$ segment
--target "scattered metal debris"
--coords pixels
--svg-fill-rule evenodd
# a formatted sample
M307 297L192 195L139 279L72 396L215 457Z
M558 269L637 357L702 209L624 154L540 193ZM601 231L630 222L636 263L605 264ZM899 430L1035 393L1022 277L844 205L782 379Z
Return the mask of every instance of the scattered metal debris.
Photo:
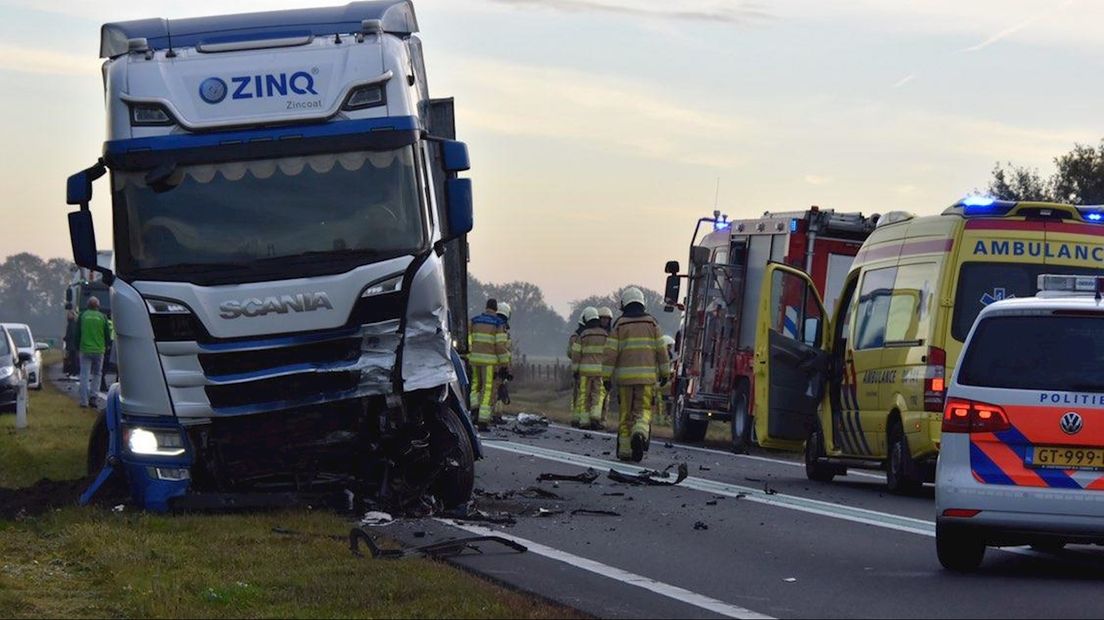
M703 522L701 521L696 521L693 527L694 530L708 530L709 526Z
M699 465L698 467L699 471L711 471L711 468L703 465Z
M563 497L551 491L537 487L528 487L517 494L524 498L535 499L563 500Z
M481 536L464 538L434 543L407 549L383 549L376 545L369 533L360 528L353 528L348 535L349 549L355 557L364 557L359 548L362 540L374 559L399 559L411 557L430 556L438 558L462 555L467 551L472 551L478 554L483 554L482 549L475 543L488 542L499 544L519 553L523 553L529 551L525 546L500 536Z
M544 517L555 516L564 514L564 510L556 510L548 509L541 507L543 508L539 508L536 514L537 517Z
M591 484L597 479L599 475L597 471L592 468L588 468L585 472L574 475L551 473L541 473L536 480L541 481L551 481L580 482L586 484Z
M471 503L440 513L440 516L461 521L480 522L503 525L516 525L516 520L513 515L504 512L496 513L491 513L477 509Z
M707 507L708 506L715 506L719 503L718 502L717 500L710 500L706 502Z
M679 484L688 477L688 469L686 463L679 463L677 469L677 476L674 481L664 480L670 477L670 469L674 466L669 466L661 472L653 470L646 470L638 474L632 474L612 469L607 474L609 479L619 482L635 485L664 486L673 486Z
M764 486L763 490L766 495L775 495L779 493L769 485L769 483L764 482Z
M590 516L606 516L621 517L620 513L608 510L598 509L579 508L579 509L572 510L570 514L573 516L585 515Z

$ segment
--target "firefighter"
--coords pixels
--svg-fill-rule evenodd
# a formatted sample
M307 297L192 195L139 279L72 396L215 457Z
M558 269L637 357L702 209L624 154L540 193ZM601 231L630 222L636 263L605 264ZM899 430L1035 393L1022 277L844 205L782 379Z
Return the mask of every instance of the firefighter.
M668 401L672 396L669 390L665 393L661 388L664 386L657 384L655 400L656 411L655 415L666 422L669 418L670 407ZM668 377L674 377L674 362L675 358L674 347L676 342L674 338L665 334L660 338L667 352L669 362L668 365Z
M497 316L502 323L503 327L498 365L495 372L492 415L493 422L497 424L502 422L501 405L509 404L508 391L504 388L505 384L513 378L512 371L512 342L510 338L510 327L509 322L512 312L511 306L505 302L499 302L497 310Z
M598 309L598 315L599 313L601 327L608 332L611 329L614 317L612 309L606 306L604 306Z
M570 364L573 380L571 402L571 412L572 418L571 425L578 428L578 422L575 417L575 413L578 409L579 405L579 382L580 378L578 370L578 358L580 353L578 342L581 333L585 327L585 322L581 314L576 327L570 337L567 350L568 359Z
M643 292L639 288L629 287L622 292L621 301L622 314L614 323L605 346L603 368L603 376L606 389L610 389L612 380L618 385L619 423L617 450L619 460L641 461L648 447L657 382L661 387L667 383L670 371L668 355L657 320L646 312Z
M574 421L577 427L600 431L603 427L603 405L605 394L602 372L605 344L609 333L601 327L598 311L595 307L587 307L582 314L585 328L580 334L576 347L578 351L579 396Z
M472 370L469 405L480 429L485 431L492 418L493 387L494 381L493 376L500 361L506 354L504 350L506 339L504 322L497 316L498 304L495 299L488 299L484 312L472 319L469 331L469 360Z

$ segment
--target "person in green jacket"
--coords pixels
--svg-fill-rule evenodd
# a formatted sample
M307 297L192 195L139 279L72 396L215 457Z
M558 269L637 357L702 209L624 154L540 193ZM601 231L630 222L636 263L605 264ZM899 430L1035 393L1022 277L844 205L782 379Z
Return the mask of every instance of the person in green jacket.
M96 393L90 394L90 390L100 386L107 343L111 337L111 329L109 320L100 310L100 300L92 296L88 301L86 309L78 317L76 339L79 345L80 369L79 395L81 407L97 406Z

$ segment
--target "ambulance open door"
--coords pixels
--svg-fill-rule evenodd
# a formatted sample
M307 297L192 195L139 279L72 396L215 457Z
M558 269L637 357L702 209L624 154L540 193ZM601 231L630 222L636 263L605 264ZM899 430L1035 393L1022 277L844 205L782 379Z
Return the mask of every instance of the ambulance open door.
M815 424L827 381L829 356L823 347L828 328L823 302L810 277L802 271L777 263L770 263L761 284L755 346L755 428L759 445L767 448L800 451Z

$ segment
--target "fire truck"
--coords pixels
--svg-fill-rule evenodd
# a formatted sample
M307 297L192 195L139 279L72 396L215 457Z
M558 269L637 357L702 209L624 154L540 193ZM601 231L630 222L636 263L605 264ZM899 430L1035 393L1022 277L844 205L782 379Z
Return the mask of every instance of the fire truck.
M718 211L698 221L691 240L687 272L681 275L678 261L667 262L666 311L683 310L682 323L676 338L675 374L670 386L669 404L676 440L694 442L704 439L711 421L730 423L734 450L743 451L753 442L754 349L760 286L770 262L787 264L809 273L825 301L826 311L830 317L849 269L864 240L874 230L879 215L867 217L860 213L842 213L814 206L805 211L765 213L760 218L732 220ZM684 278L687 282L687 296L678 302Z

